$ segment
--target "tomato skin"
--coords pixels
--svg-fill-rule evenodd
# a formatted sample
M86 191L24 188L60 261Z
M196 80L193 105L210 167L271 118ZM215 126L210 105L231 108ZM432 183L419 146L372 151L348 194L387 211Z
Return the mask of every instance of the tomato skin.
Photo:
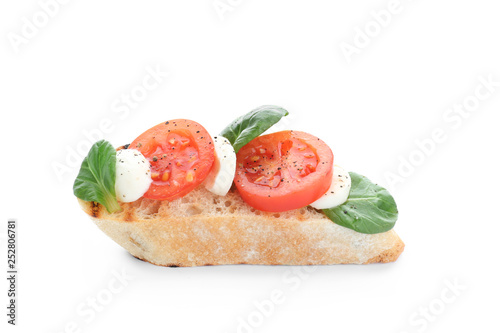
M279 212L295 209L306 206L318 199L328 190L331 184L333 173L333 154L328 145L318 138L304 132L296 131L283 131L258 137L243 147L237 154L237 167L235 179L235 184L244 201L254 208L264 211Z
M185 195L202 183L209 173L215 160L214 146L210 135L203 126L193 121L185 119L175 119L156 125L142 134L130 144L128 148L138 150L149 160L151 167L151 175L153 182L143 197L151 199L172 201Z

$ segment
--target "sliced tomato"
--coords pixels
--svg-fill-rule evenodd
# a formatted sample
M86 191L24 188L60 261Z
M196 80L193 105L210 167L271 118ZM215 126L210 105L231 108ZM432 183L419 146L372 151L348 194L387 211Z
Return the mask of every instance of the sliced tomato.
M200 184L208 175L215 159L214 146L210 134L199 124L193 121L184 119L176 119L159 124L151 128L142 134L129 145L129 149L137 149L148 159L151 165L151 176L153 181L149 189L143 196L147 198L159 200L172 200L184 196Z
M283 131L258 137L247 144L237 153L237 167L235 179L235 183L240 194L246 203L259 210L274 212L286 211L303 207L320 198L330 188L333 172L333 153L326 143L314 136L307 133L296 131Z

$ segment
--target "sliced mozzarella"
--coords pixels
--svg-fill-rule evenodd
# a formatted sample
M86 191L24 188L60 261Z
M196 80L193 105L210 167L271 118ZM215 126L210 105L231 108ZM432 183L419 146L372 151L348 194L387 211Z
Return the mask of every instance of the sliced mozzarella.
M206 189L215 194L222 196L226 195L230 188L233 182L236 168L236 155L233 147L229 141L221 135L213 138L216 157L214 164L210 173L204 183Z
M122 202L133 202L140 198L149 188L152 181L149 161L138 151L133 149L122 149L117 152L116 159L116 175L115 188L117 199Z
M332 178L332 183L328 191L320 198L314 202L309 205L317 209L323 209L332 208L340 205L344 203L347 199L349 195L351 186L351 178L348 172L336 165L335 165L333 169L334 174Z

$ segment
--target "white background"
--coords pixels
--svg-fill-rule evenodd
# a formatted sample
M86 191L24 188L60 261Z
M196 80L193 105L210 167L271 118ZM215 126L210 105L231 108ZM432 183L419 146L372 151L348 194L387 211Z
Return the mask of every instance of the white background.
M500 222L498 217L500 86L496 86L465 118L444 119L448 109L465 101L472 102L481 77L500 82L499 5L492 1L400 1L399 10L382 29L370 13L387 9L390 1L292 1L234 0L221 19L211 1L72 1L58 7L58 12L15 48L12 36L20 36L35 16L44 23L38 1L3 1L0 7L0 46L1 174L2 268L6 260L6 219L17 218L19 225L19 266L18 327L6 325L7 281L1 278L1 327L9 332L59 332L71 332L74 321L78 332L364 332L445 332L498 331L499 289L498 265ZM85 131L95 134L102 119L108 119L114 128L103 135L116 146L128 143L149 127L173 118L192 118L216 135L232 119L264 103L284 106L291 114L285 127L310 132L329 142L338 163L392 189L401 214L396 229L407 247L397 262L383 265L318 267L308 272L302 268L238 266L190 268L161 268L137 260L100 232L80 209L71 191L78 168L69 165L74 151L86 145ZM122 94L130 94L144 80L149 66L170 74L127 114L114 112ZM93 316L78 314L92 297L104 297L115 272L124 271L134 278ZM415 141L428 140L439 127L447 136L423 157ZM285 301L263 314L254 303L267 303L274 288L282 292ZM360 46L349 62L341 49L342 42L354 45L355 38ZM372 28L367 45L360 44L359 29ZM418 161L412 170L402 170L401 159ZM466 290L449 291L448 283L457 283ZM392 187L388 174L399 175L401 180ZM430 307L430 318L417 314ZM62 175L53 168L65 164Z

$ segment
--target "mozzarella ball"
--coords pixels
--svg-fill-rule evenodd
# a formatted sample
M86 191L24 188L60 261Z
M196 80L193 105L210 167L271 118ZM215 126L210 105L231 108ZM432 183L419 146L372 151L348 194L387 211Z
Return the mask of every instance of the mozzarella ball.
M334 175L333 173L332 181L331 185L327 192L320 198L314 202L309 205L317 209L326 209L335 207L340 205L344 203L348 198L350 192L351 186L351 179L349 173L339 166L335 165L333 169Z
M217 195L223 196L227 194L233 182L236 168L236 155L234 149L229 140L222 136L213 137L214 146L216 155L216 159L210 173L204 183L207 190Z
M115 188L117 199L122 202L132 202L142 197L149 188L152 181L151 176L150 163L139 151L132 149L122 149L117 152L116 157L116 175Z

